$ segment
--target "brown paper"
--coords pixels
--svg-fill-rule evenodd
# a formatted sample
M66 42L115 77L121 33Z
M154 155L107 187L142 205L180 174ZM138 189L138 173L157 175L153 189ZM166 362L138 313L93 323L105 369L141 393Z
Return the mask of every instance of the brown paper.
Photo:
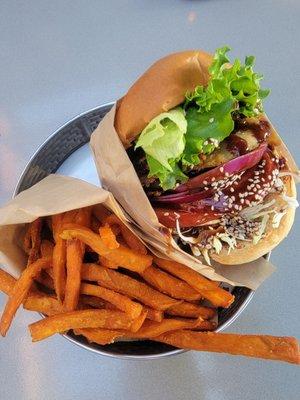
M20 271L25 267L27 258L20 245L22 233L24 229L24 224L34 221L38 217L48 216L78 208L85 207L97 204L103 204L115 214L132 230L132 228L121 208L110 193L98 187L78 179L56 175L50 175L29 189L21 193L0 209L0 263L6 266L13 275L18 276Z
M244 265L231 267L225 266L218 266L216 270L209 266L205 265L195 257L181 250L170 236L166 234L166 229L158 221L155 213L140 183L139 179L114 127L115 107L113 107L111 111L106 115L92 135L90 144L92 149L99 176L103 186L114 194L115 198L122 206L136 224L140 236L154 252L158 252L166 258L168 257L174 260L182 263L199 272L203 275L210 279L218 281L223 281L231 284L248 287L255 290L263 281L271 275L275 268L269 262L262 258L246 266Z

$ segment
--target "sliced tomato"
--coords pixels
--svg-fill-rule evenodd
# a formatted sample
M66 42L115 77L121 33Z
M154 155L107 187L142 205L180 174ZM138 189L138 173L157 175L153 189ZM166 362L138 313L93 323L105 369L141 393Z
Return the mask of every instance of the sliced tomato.
M166 208L154 208L160 223L169 228L176 228L176 221L177 219L181 228L185 228L199 226L219 218L223 214L218 212L213 212L209 209L205 208L196 212L192 212L179 210L175 210Z

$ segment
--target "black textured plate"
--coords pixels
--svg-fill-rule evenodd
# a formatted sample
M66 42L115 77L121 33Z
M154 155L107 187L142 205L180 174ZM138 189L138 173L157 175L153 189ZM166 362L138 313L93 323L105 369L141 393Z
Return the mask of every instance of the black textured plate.
M79 115L64 125L51 135L36 152L30 160L21 177L15 191L15 195L22 191L27 189L35 184L50 174L55 173L68 157L82 146L89 142L92 133L105 115L112 107L114 103L110 103L98 107L85 113ZM110 345L103 346L88 343L84 337L68 333L63 336L72 342L84 348L99 354L119 358L148 359L152 359L180 353L184 351L168 345L146 340L142 341L122 341L114 343ZM227 309L220 309L218 316L219 319L217 331L221 331L227 327L239 316L251 299L254 293L252 290L242 287L235 287L232 292L235 296L235 302Z

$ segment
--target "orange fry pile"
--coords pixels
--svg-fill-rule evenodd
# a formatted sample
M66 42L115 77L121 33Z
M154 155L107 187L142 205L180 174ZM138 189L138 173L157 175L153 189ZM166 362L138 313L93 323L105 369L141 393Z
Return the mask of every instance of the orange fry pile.
M24 309L43 313L46 317L28 326L33 341L38 341L58 333L63 333L73 330L74 334L84 336L87 341L105 345L121 339L151 339L187 349L220 352L299 363L299 349L296 339L265 336L248 336L208 333L216 328L216 324L213 320L217 313L217 307L229 307L234 300L234 296L200 274L181 264L152 256L142 242L115 216L101 205L71 211L45 218L40 218L28 225L24 238L23 247L28 257L28 262L20 277L16 279L0 268L0 290L9 296L0 321L0 334L5 336L21 303ZM203 305L204 300L212 305Z

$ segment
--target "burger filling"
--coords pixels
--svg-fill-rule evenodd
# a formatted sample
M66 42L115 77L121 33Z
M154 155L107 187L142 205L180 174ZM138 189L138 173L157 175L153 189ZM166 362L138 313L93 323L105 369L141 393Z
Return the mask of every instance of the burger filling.
M271 140L272 128L264 116L262 102L269 92L260 88L261 76L253 71L254 57L246 57L244 65L237 59L230 66L227 54L229 48L225 47L216 51L213 62L209 71L211 76L207 87L199 86L191 93L187 93L185 102L174 109L157 116L147 125L135 143L128 151L144 189L153 205L160 223L173 230L174 235L183 246L188 245L196 256L202 255L209 264L209 253L214 252L219 253L225 245L229 252L244 241L250 241L256 244L264 237L267 227L277 228L288 207L296 206L295 200L287 197L284 191L285 169L285 160L278 157Z

